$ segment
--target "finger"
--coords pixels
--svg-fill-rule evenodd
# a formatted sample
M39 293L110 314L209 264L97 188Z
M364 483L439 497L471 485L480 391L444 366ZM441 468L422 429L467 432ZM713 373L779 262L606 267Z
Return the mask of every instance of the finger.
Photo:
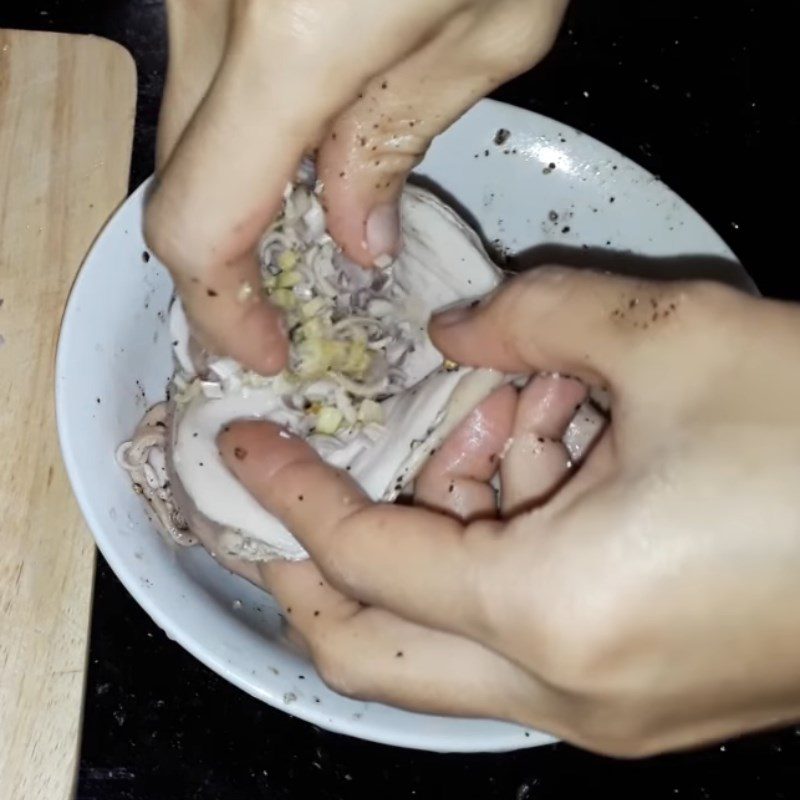
M507 283L477 306L453 309L432 318L429 331L437 346L449 357L463 364L489 366L506 372L547 371L573 374L593 384L610 382L613 386L633 374L643 356L650 361L661 335L680 328L687 285L682 283L646 281L560 267L536 268Z
M264 375L275 374L285 367L288 357L288 340L281 312L269 304L262 292L257 256L253 253L243 255L221 268L212 267L202 276L174 273L173 277L194 337L204 350L215 355L231 357L247 368Z
M211 86L222 60L226 42L232 0L169 0L166 4L168 25L169 55L167 74L159 118L156 152L156 163L158 170L164 165L183 132Z
M258 43L246 31L247 16L232 14L227 51L209 89L163 171L146 209L145 234L152 249L171 269L193 327L203 345L214 352L230 356L260 373L271 374L285 366L288 348L279 313L262 297L256 250L258 239L280 209L284 187L289 182L309 140L310 131L297 123L287 94L292 89L280 81L265 81L261 70L271 65L253 51Z
M507 517L545 501L569 475L572 467L569 454L562 441L565 430L588 394L587 386L576 379L545 375L535 377L521 393L517 408L511 440L501 465L501 511Z
M312 17L299 27L290 9L263 3L243 3L232 6L225 54L211 85L159 177L145 214L145 234L150 247L172 271L197 337L208 350L231 356L256 372L273 374L285 366L289 349L279 315L262 296L255 250L259 237L280 209L284 187L290 180L302 155L316 144L322 126L335 111L349 103L365 80L363 62L344 57L335 28L345 25L345 9L329 8L324 16L333 28L329 29ZM380 15L380 25L409 24L405 10L400 6ZM409 41L425 34L428 14L421 14L417 28L408 31ZM391 57L392 47L385 53L370 52L366 63L382 64L378 56ZM378 8L357 22L377 24Z
M330 231L349 257L365 266L397 254L400 244L399 197L409 172L420 162L433 138L449 126L476 101L513 76L535 64L549 49L561 16L552 12L553 3L530 4L523 14L508 4L494 4L490 15L471 5L452 17L437 35L390 69L371 79L359 100L335 120L319 151L319 167L324 189Z
M457 636L422 627L381 609L366 607L335 590L311 561L301 563L273 562L261 567L264 582L282 607L287 618L307 645L318 672L335 691L364 700L382 702L421 712L470 716L491 716L520 720L534 706L545 724L549 723L551 699L548 692L523 670L483 646Z
M416 479L415 486L415 504L450 514L462 520L496 516L496 493L490 482L496 472L504 446L511 433L517 399L515 388L506 385L493 393L460 424L431 457Z
M300 21L292 4L236 3L232 6L225 55L208 91L164 171L150 203L155 218L162 209L171 211L171 227L160 242L171 257L165 260L186 272L230 263L249 252L280 206L284 187L292 177L302 154L315 146L323 128L335 112L350 104L373 70L379 70L425 37L446 8L418 9L415 15L404 5L367 7L357 20L347 5L333 5ZM340 46L355 28L363 32L364 59L353 59L351 52Z
M616 441L611 428L606 428L593 442L591 448L575 474L569 469L568 481L553 478L553 489L557 489L556 494L552 491L543 493L549 519L562 519L562 515L586 502L590 497L597 494L600 487L609 486L620 469L620 460ZM525 501L521 501L520 506L523 511L526 506ZM535 501L531 504L536 506L539 501Z
M418 623L460 633L485 630L483 567L490 564L498 544L495 522L474 523L467 528L454 519L419 508L373 504L345 472L327 466L306 443L295 437L285 438L278 427L268 423L242 422L231 425L219 437L219 447L226 464L252 495L294 533L333 586L349 596L369 604L384 607Z
M259 571L256 563L233 557L227 554L224 549L220 547L219 534L211 529L211 525L201 524L192 524L192 532L199 540L203 547L215 561L232 573L258 586L263 588Z

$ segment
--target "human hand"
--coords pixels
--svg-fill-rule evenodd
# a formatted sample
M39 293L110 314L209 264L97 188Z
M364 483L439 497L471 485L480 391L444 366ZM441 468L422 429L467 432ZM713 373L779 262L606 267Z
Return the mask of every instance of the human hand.
M324 679L341 693L427 712L503 718L535 726L593 750L636 757L783 723L800 717L800 613L797 566L800 561L800 422L796 400L800 386L800 316L796 308L707 283L656 283L557 269L539 269L502 287L481 306L440 315L431 324L432 337L450 359L510 372L557 371L580 379L538 376L518 396L507 386L483 403L430 462L416 486L417 500L442 510L372 504L346 475L324 465L302 440L281 438L273 426L252 422L235 424L220 437L220 447L232 471L269 511L281 518L310 552L313 562L262 564L261 577L303 639ZM573 476L559 438L588 384L606 384L612 396L612 421L581 468ZM498 512L488 482L498 463L502 484Z
M172 0L169 4L170 62L159 129L158 180L146 209L145 232L151 248L170 269L196 335L206 347L267 375L281 370L287 359L287 343L278 312L261 295L255 249L258 239L279 210L284 186L292 179L303 155L315 151L330 231L349 257L366 266L399 250L397 201L408 172L418 163L433 138L483 95L540 60L550 47L568 0L411 0L400 3L377 3L371 0Z

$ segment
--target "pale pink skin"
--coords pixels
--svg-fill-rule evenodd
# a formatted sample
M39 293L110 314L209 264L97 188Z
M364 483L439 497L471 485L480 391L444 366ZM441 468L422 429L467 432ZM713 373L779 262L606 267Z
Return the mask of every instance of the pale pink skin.
M400 245L397 205L407 175L423 156L430 142L481 97L541 60L554 42L568 0L408 0L398 3L352 0L346 3L293 0L238 2L231 0L168 0L170 60L159 127L157 155L158 179L146 212L145 233L150 246L171 271L188 316L206 350L231 357L262 374L275 374L287 363L287 343L280 315L257 291L243 302L240 291L245 282L258 287L257 242L279 211L285 186L294 176L302 156L318 149L317 162L331 234L350 258L366 267L397 252ZM359 42L357 58L342 42Z
M521 393L509 384L495 391L459 425L429 460L414 483L414 504L444 512L462 520L497 516L496 492L488 482L499 471L503 477L502 509L504 513L522 503L547 495L567 472L568 454L560 439L577 407L587 396L587 386L577 380L543 377L533 381ZM174 497L192 532L219 563L230 571L258 585L264 586L257 564L226 557L219 550L217 543L223 528L199 513L184 491L175 471L171 470ZM524 481L514 478L515 469L525 475ZM535 471L526 470L529 465L535 465Z
M513 373L548 370L610 387L613 421L577 471L557 439L585 390L578 380L538 377L517 397L501 389L470 417L428 464L417 485L417 500L431 507L372 504L348 477L327 466L299 439L281 439L271 425L240 422L219 438L225 462L256 498L297 536L313 559L298 565L275 561L259 571L325 680L341 693L427 712L518 720L601 752L633 756L679 748L800 719L800 589L800 514L796 508L800 473L800 310L705 283L654 283L549 267L513 280L477 309L441 315L430 328L436 345L452 359ZM488 463L500 452L501 509L494 513Z
M574 477L558 444L538 447L567 412L553 389L535 385L517 401L491 397L419 479L419 500L441 509L372 505L345 476L325 467L301 440L281 440L269 425L234 425L219 441L231 469L269 511L279 516L312 554L313 562L262 566L259 577L277 597L324 678L343 693L429 712L516 719L603 752L630 756L677 748L800 719L800 600L798 596L800 449L800 313L792 306L755 300L709 285L657 284L551 269L521 279L475 312L436 321L433 338L452 359L510 372L561 371L610 385L614 401L612 426ZM284 1L170 0L171 62L159 143L159 181L145 217L148 241L170 269L203 345L268 375L282 369L288 348L279 315L257 296L239 301L243 282L256 282L255 242L278 211L283 190L303 154L318 146L332 233L351 258L363 264L398 245L393 209L405 178L434 136L484 94L544 56L567 6L565 0L415 0L405 3ZM502 519L482 519L491 512L481 456L494 455L506 430L518 435L502 462ZM356 60L340 43L346 39L363 43ZM242 461L232 455L237 446L249 452Z

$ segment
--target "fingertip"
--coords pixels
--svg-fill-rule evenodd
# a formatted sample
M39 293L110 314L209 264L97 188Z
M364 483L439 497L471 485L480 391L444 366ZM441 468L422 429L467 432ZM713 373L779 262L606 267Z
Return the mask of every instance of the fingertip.
M234 359L246 368L265 376L275 375L287 366L289 354L289 345L282 313L264 300L260 300L246 311L240 322L233 327L226 327L219 333L217 345L220 351Z
M289 355L289 342L284 318L280 310L263 300L252 312L253 319L251 325L246 325L237 340L253 370L265 376L277 374L287 366Z
M265 484L275 473L289 464L308 456L308 445L275 423L258 420L238 420L223 426L217 438L217 445L223 461L231 471L247 488L252 489Z
M379 145L371 145L373 139L365 135L359 126L340 121L335 127L336 140L328 140L321 149L318 162L328 230L347 257L364 267L384 266L399 253L401 246L400 198L407 174L372 152Z
M387 259L391 260L398 254L400 242L400 213L397 201L382 202L374 206L366 217L364 237L368 251L375 265L379 267L383 266Z
M225 464L235 472L241 468L244 461L255 456L262 447L265 439L271 439L274 434L273 430L276 426L272 423L250 420L239 420L224 425L217 436L217 446Z
M371 267L373 260L366 245L365 229L368 210L359 197L360 186L359 169L351 160L344 141L350 141L353 136L340 129L332 131L331 136L338 136L335 140L328 140L320 150L317 162L319 179L322 184L321 202L325 211L327 230L342 250L346 257L363 267Z
M285 322L281 310L272 305L257 288L261 284L257 259L252 252L244 256L228 261L216 260L201 273L176 273L175 280L190 327L200 345L211 355L231 357L245 368L266 376L278 374L288 363L289 345Z
M387 266L399 253L401 246L401 226L399 204L399 196L393 195L376 197L343 180L339 180L339 186L326 185L324 192L326 204L326 218L328 231L348 258L366 268Z
M525 369L526 365L512 349L508 337L504 335L503 327L491 319L492 299L497 295L493 293L480 300L472 300L458 306L453 307L431 317L428 326L428 332L432 342L445 356L463 365L489 367L506 372L519 372Z
M450 514L464 521L495 515L495 493L489 482L497 469L504 446L511 434L518 395L513 386L505 385L496 390L469 414L431 457L418 476L415 486L415 500L423 506Z

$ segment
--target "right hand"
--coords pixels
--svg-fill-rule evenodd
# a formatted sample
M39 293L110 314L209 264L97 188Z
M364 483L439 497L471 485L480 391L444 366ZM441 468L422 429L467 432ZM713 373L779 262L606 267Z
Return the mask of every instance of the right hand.
M558 269L540 269L509 282L479 307L441 315L432 322L432 336L444 353L461 363L493 367L508 373L557 372L608 385L612 398L612 422L581 469L573 476L560 438L587 389L572 378L537 377L515 398L507 386L488 400L436 454L416 483L417 500L429 508L372 504L346 474L325 465L306 443L259 422L238 423L220 436L220 448L231 470L264 506L283 520L311 554L312 562L262 564L261 579L283 606L327 681L346 694L428 712L513 719L602 752L631 756L688 746L800 719L800 505L800 309L755 298L713 284L653 283ZM497 470L502 482L498 509L490 481Z
M315 150L330 232L349 257L365 266L399 249L398 199L408 172L421 160L431 140L485 94L543 58L555 36L568 0L272 0L169 0L170 65L159 127L157 182L146 211L145 232L152 250L170 269L196 335L205 347L267 375L281 370L287 359L287 343L278 312L262 298L255 250L258 239L280 210L283 188L292 179L302 156Z

